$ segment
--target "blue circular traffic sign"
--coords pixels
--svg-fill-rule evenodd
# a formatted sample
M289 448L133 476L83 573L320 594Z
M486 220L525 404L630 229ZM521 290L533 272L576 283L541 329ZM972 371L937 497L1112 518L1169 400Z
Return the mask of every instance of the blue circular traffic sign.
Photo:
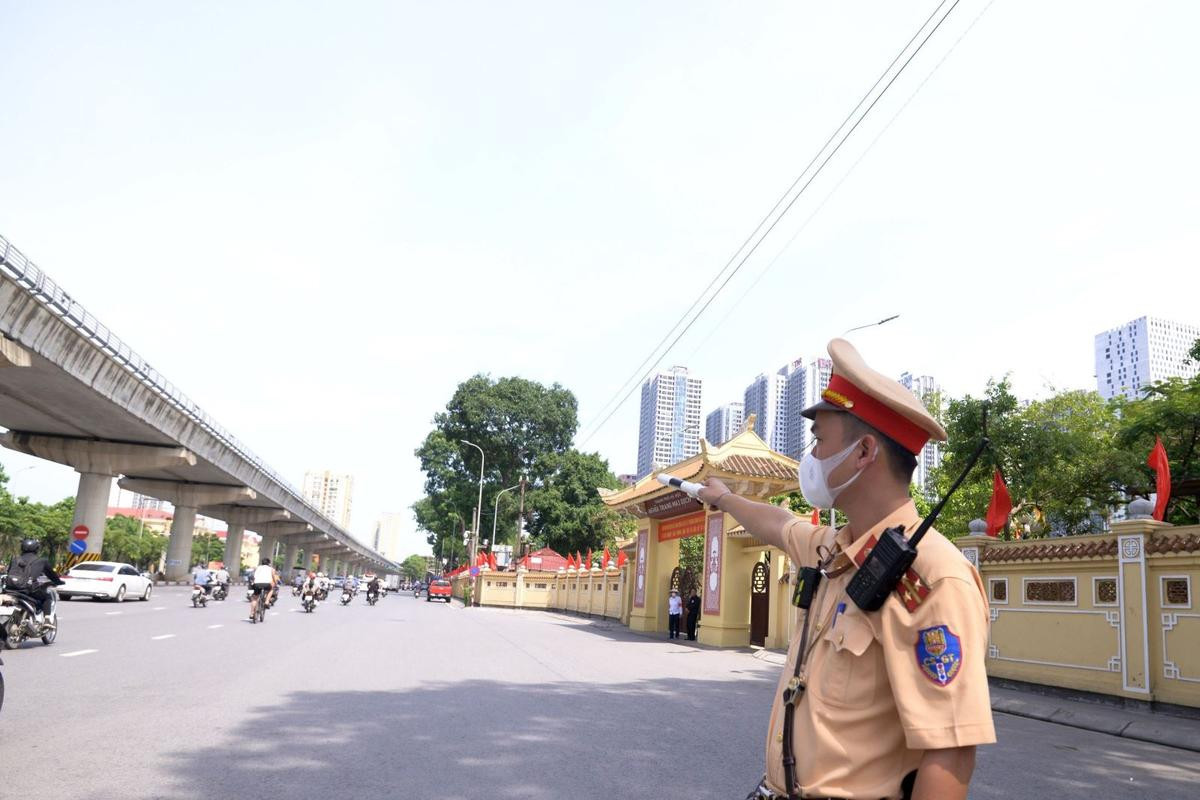
M87 544L85 540L79 539L75 539L70 542L69 547L70 553L78 555L83 554L86 550Z

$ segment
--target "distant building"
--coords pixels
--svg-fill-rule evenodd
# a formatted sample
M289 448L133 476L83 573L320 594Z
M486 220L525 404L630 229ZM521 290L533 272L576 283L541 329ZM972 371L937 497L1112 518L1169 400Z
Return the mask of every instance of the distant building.
M657 467L666 467L699 453L702 379L690 375L687 367L675 366L671 370L658 373L645 381L642 387L637 472L639 478L644 477Z
M933 484L933 472L942 462L942 444L931 439L917 456L917 467L914 473L912 482L928 500L936 497L936 488ZM935 418L941 419L941 409L940 388L933 376L914 376L906 372L901 375L899 382L916 395Z
M1188 363L1188 352L1200 335L1200 325L1172 321L1151 317L1141 317L1119 327L1095 335L1095 374L1099 393L1107 400L1119 395L1132 399L1142 396L1143 391L1155 382L1171 377L1191 378L1200 372L1200 364Z
M397 562L402 561L406 556L401 553L401 538L405 530L409 525L409 516L403 513L391 512L384 512L376 522L373 537L372 548L389 560Z
M782 452L787 446L786 409L786 391L788 382L784 367L778 373L761 373L744 391L744 410L747 420L751 415L755 416L755 432L775 451Z
M637 474L625 473L616 476L617 480L624 486L632 486L637 482L638 478Z
M321 472L312 471L305 474L303 485L304 496L311 503L325 516L344 529L349 529L352 503L353 476L326 470Z
M744 404L740 402L733 402L721 406L708 414L706 418L706 425L705 438L708 443L714 445L722 444L741 432L744 425Z
M118 516L128 517L138 521L139 528L147 532L163 535L168 535L173 518L173 512L156 509L146 509L130 507L109 506L107 510L107 518L111 519Z

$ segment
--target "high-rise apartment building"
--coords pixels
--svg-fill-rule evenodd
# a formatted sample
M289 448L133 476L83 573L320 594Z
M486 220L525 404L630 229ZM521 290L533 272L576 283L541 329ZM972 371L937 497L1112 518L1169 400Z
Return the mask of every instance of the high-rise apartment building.
M760 374L744 391L744 411L748 420L751 414L755 416L755 431L773 450L781 452L787 447L786 403L787 375L784 367L779 372Z
M1150 317L1141 317L1119 327L1095 335L1095 374L1099 393L1107 400L1119 395L1131 399L1140 398L1143 390L1155 382L1171 377L1193 378L1200 370L1200 365L1188 362L1189 350L1200 336L1200 325L1177 322Z
M916 485L927 499L933 499L936 494L936 488L933 484L933 471L941 465L942 459L941 443L931 440L925 445L917 456L917 467L913 475L912 484ZM899 382L918 397L929 412L936 418L940 419L941 413L940 387L932 376L914 376L906 371L901 376Z
M686 367L675 366L671 370L658 373L645 381L642 387L637 474L640 479L658 467L669 466L699 452L702 383L701 379L690 375Z
M321 513L344 529L349 529L351 515L353 480L352 475L327 471L314 471L306 472L303 484L304 497L317 508Z
M744 406L742 402L732 402L719 407L707 415L705 438L711 445L719 445L729 440L742 431L744 423Z
M390 560L398 562L406 557L401 551L401 539L409 519L408 515L394 512L383 512L375 524L372 545L374 549Z

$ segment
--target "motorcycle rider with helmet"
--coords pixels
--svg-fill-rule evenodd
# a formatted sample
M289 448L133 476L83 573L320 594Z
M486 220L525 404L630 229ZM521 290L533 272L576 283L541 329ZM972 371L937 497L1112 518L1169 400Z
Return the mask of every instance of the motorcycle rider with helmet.
M21 541L21 553L10 562L5 581L5 587L10 590L20 592L36 601L43 616L49 614L53 607L53 600L47 585L59 586L66 582L51 568L47 559L39 555L40 541L33 538L26 538ZM48 583L42 583L41 578L47 579Z
M380 593L380 582L378 576L372 575L367 585L367 599L370 601L377 601Z

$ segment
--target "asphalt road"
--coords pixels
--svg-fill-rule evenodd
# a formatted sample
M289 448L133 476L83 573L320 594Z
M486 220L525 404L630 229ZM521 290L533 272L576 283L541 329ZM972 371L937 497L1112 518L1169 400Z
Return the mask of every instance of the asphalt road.
M0 797L42 797L72 800L424 797L449 798L742 798L760 775L766 717L779 668L742 652L715 651L631 635L620 626L543 613L464 609L393 594L372 609L361 598L348 608L325 602L313 615L300 614L298 601L286 593L264 625L251 626L241 594L203 609L191 609L183 589L166 589L146 603L103 604L77 600L63 605L60 640L50 648L35 642L4 655L8 692L0 719ZM1000 745L981 749L972 798L1194 798L1200 781L1200 754L999 714Z

